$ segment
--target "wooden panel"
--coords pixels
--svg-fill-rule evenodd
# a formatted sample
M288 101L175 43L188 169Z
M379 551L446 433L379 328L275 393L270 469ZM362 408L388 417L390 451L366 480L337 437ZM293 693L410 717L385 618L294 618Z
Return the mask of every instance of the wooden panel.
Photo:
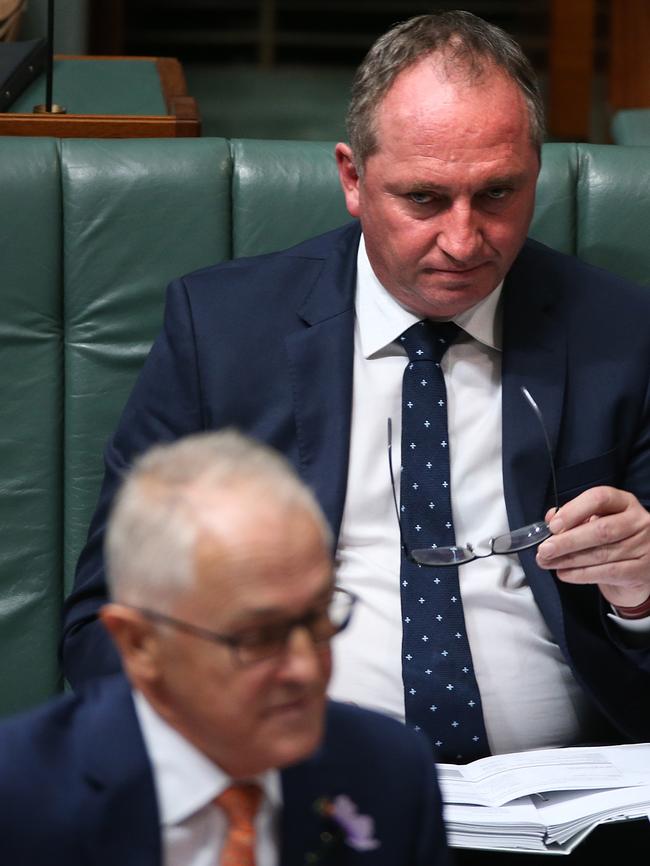
M553 137L574 140L588 140L590 129L593 75L595 0L551 0L551 20L549 58L548 123L550 133Z
M610 5L611 24L610 22L611 45L609 76L609 96L610 108L614 111L627 108L650 108L650 2L646 0L611 0Z
M90 54L115 55L125 55L126 39L126 17L125 0L93 0L89 4L89 50Z

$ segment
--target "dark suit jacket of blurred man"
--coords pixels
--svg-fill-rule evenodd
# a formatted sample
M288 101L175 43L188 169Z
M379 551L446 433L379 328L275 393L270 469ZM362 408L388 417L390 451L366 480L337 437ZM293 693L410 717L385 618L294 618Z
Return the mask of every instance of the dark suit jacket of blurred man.
M0 724L0 831L2 862L14 866L161 866L161 842L153 776L137 720L129 686L121 675L100 679L79 696L66 696ZM423 738L391 719L346 705L332 703L328 706L326 737L320 749L309 759L281 772L283 804L279 861L280 866L304 866L307 853L323 854L318 864L373 866L444 866L448 863L440 800L429 747ZM341 839L330 849L323 842L320 834L335 827L312 807L321 798L332 798L345 793L363 814L375 820L374 838L381 844L374 850L358 852Z

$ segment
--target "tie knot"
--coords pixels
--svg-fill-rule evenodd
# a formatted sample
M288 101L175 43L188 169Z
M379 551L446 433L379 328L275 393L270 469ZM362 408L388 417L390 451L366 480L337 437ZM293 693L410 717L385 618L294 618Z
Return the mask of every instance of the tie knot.
M432 360L440 362L446 350L458 335L460 328L453 322L446 321L442 322L427 320L423 320L411 326L400 336L399 340L406 350L410 361Z
M236 784L227 788L215 799L215 803L224 811L230 825L239 828L252 827L255 816L259 808L262 795L262 791L258 784Z

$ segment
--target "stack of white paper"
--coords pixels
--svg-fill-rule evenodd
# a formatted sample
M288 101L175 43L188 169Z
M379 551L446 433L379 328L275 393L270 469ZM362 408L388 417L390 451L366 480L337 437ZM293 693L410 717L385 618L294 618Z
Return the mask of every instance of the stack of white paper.
M467 765L438 764L438 772L445 808L445 818L450 845L458 847L568 854L597 825L604 822L642 818L650 815L650 744L539 750L484 758Z

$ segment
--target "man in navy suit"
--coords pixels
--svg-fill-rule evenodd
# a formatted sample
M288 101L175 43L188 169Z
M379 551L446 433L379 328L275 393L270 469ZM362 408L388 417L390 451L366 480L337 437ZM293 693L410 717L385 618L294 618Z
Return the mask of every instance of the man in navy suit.
M350 144L338 144L336 155L348 209L357 222L284 252L207 268L170 285L163 327L106 452L106 477L65 617L64 664L72 685L115 668L117 661L95 620L105 596L101 552L105 516L121 471L152 442L231 424L283 451L317 495L337 539L337 580L366 602L354 624L337 642L332 694L405 718L401 667L400 538L386 460L386 419L393 421L393 451L400 448L401 378L407 361L398 336L420 319L455 321L463 331L441 361L447 388L453 521L459 543L470 542L481 556L491 551L479 542L546 519L550 536L539 548L469 562L459 568L460 593L491 753L586 742L646 740L650 729L650 549L649 300L647 291L526 239L533 209L543 130L542 102L534 74L519 48L507 35L468 13L443 13L411 19L379 39L357 73L348 119ZM540 407L556 467L560 511L553 513L552 472L542 429L522 394L524 385ZM430 670L445 650L430 641Z
M447 856L440 801L430 749L425 738L378 714L325 700L330 668L330 638L347 626L355 598L333 584L330 531L315 500L282 457L234 432L197 434L174 444L154 448L135 464L117 498L107 534L108 573L113 601L102 608L101 619L117 644L126 674L100 678L77 696L67 696L0 725L0 831L4 862L15 866L103 864L107 866L203 866L233 862L266 866L300 866L325 863L376 866L445 866ZM233 821L233 839L221 795L231 790L251 792L254 835L247 850ZM239 846L236 861L226 855L227 846Z

